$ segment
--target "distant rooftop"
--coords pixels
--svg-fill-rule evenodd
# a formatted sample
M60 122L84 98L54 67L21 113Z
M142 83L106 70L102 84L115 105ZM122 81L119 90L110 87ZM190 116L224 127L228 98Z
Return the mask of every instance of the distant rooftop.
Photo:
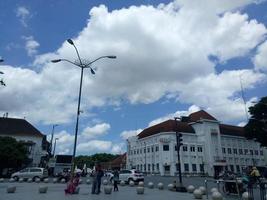
M43 137L44 135L27 121L25 119L21 119L13 118L2 117L1 119L0 117L0 137L1 135L10 136L28 136Z

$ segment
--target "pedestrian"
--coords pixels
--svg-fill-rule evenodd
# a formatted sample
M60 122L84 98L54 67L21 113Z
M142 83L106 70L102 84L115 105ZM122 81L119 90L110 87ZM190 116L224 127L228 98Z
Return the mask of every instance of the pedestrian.
M261 182L260 179L260 174L257 168L255 167L253 167L251 172L250 175L251 178L253 182L251 183L256 183L256 182L260 183Z
M118 191L118 187L119 177L119 173L117 169L116 171L115 169L113 178L114 186L114 191Z
M92 182L92 187L91 194L96 194L97 190L96 192L97 186L97 169L95 166L95 169L91 172Z
M101 187L101 180L104 175L104 173L102 169L101 170L101 166L99 163L97 166L96 179L97 183L97 187L96 194L98 194L102 191L100 189Z

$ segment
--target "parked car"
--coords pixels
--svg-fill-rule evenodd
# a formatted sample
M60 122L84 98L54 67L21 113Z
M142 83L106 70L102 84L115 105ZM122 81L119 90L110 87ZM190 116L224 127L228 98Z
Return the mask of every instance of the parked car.
M133 169L131 170L121 170L119 174L119 181L124 181L128 183L131 181L137 182L142 181L144 181L144 176L140 171Z
M32 178L34 182L36 178L38 178L42 180L43 179L47 177L48 177L48 173L47 169L43 168L34 167L30 168L26 168L12 174L11 177L15 179L16 180L20 179L21 178L25 179Z

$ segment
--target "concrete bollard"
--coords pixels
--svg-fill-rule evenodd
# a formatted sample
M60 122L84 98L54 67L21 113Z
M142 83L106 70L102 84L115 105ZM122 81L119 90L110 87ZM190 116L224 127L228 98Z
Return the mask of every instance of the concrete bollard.
M27 182L30 183L32 183L32 179L30 178L28 178Z
M107 194L111 194L112 192L112 186L106 185L104 187L104 193Z
M58 179L57 178L53 178L53 183L57 183L58 181Z
M108 185L108 180L104 179L106 180L103 180L103 185Z
M4 178L0 178L0 183L3 183L4 182Z
M199 190L201 190L203 196L204 195L207 193L207 192L205 187L203 186L201 186L200 185Z
M8 186L6 190L8 194L9 193L15 193L16 189L16 186Z
M242 195L242 200L249 200L249 196L248 192L244 192Z
M81 179L79 179L79 184L82 184L83 182L83 180Z
M125 186L125 182L124 181L120 181L120 186Z
M48 189L48 187L46 186L39 186L39 191L38 189L39 193L46 193Z
M48 177L47 179L46 177L44 180L44 183L48 183L49 181Z
M153 182L149 182L148 184L148 188L151 189L155 188L154 187L154 186Z
M218 192L218 189L216 188L211 188L210 192L211 190L211 193Z
M62 178L60 182L62 183L66 183L66 181L63 177L63 180Z
M91 180L89 179L87 179L86 182L86 184L89 184L87 185L91 184Z
M193 193L195 199L202 199L202 191L199 189L195 189Z
M14 178L10 178L9 181L9 182L13 183L11 182L15 182L15 179Z
M138 186L143 187L144 187L144 182L142 181L141 180L138 184Z
M136 188L137 194L144 194L144 187L139 186Z
M173 184L168 184L167 188L168 186L168 190L171 190L169 191L173 190L174 186Z
M164 188L164 187L163 183L159 182L161 183L158 183L158 188L159 190L163 190Z
M211 196L212 200L223 200L223 197L221 193L217 191L213 192Z
M193 193L195 189L196 188L192 185L189 185L187 188L188 193Z
M25 180L23 178L19 178L19 181L17 182L21 183Z
M133 181L130 181L129 184L132 188L135 184Z

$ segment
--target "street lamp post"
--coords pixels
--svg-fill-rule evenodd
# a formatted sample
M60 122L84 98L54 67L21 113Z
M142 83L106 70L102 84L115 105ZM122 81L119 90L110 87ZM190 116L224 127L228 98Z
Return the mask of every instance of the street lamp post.
M58 124L54 124L52 127L51 137L50 144L50 153L52 153L52 146L54 134L55 127L59 125ZM54 154L53 155L54 157Z
M81 68L80 82L79 87L78 101L77 112L76 122L75 131L74 145L72 159L72 165L71 174L73 177L74 169L74 160L76 153L77 137L78 133L79 121L79 116L81 112L80 109L81 96L82 88L83 77L84 69L89 68L92 74L95 74L95 72L92 68L91 65L98 60L105 58L115 59L117 57L112 55L105 56L101 56L94 60L88 63L83 63L80 56L77 48L74 43L71 39L68 39L67 42L72 45L75 49L78 59L79 62L73 62L66 59L56 59L51 61L51 62L56 63L63 61L69 62L70 63L80 68Z
M182 144L181 145L180 139L181 139L179 135L180 133L178 131L178 126L177 119L181 119L177 117L173 118L175 119L175 123L176 139L177 150L178 162L179 178L179 184L176 188L176 191L181 192L187 192L186 188L183 186L182 179L181 168L180 153L180 148Z
M60 138L55 138L54 145L53 153L53 157L55 157L56 143L56 141Z
M6 86L5 81L4 83L3 79L0 80L0 85ZM0 61L0 63L5 61L1 58ZM1 70L0 73L0 74L4 74Z

